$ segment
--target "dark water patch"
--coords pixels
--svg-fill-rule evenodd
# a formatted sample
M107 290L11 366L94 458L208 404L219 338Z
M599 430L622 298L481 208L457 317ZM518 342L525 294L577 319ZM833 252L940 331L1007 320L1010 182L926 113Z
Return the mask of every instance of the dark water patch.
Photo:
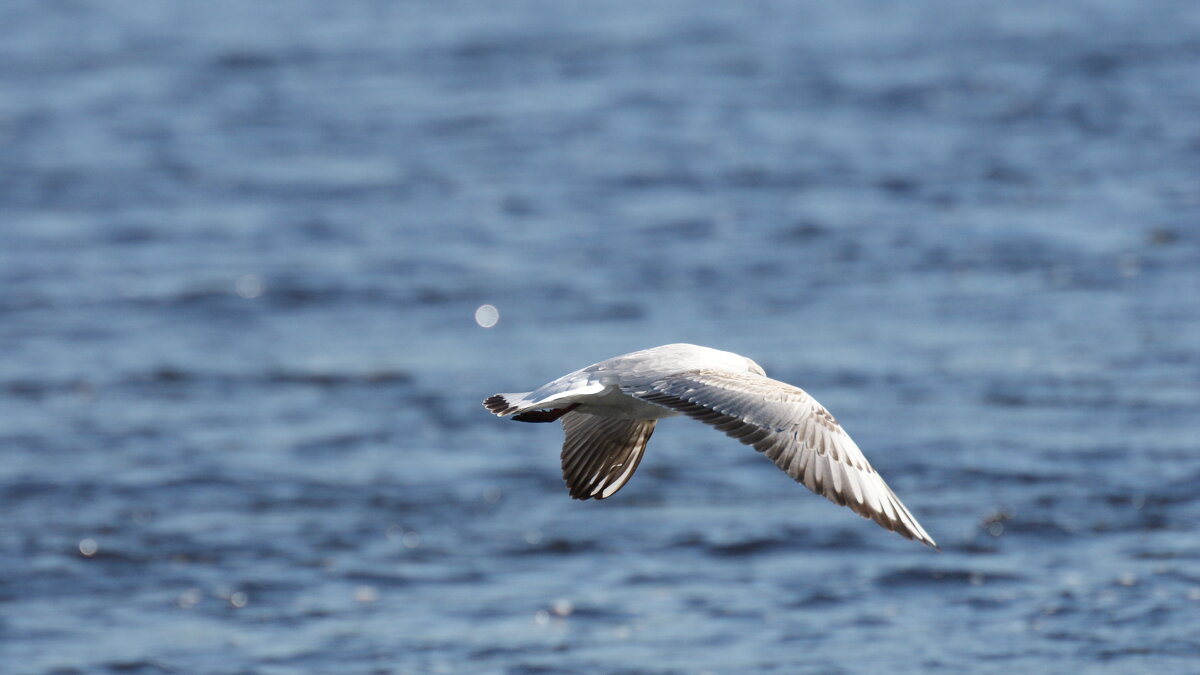
M521 195L506 195L501 203L501 209L507 215L517 217L529 217L539 214L542 210L536 197Z
M1174 529L1180 524L1173 523L1171 518L1167 514L1146 510L1142 510L1129 514L1110 514L1100 517L1088 524L1088 531L1097 534L1103 534L1127 532L1150 532Z
M1200 568L1194 568L1190 566L1172 566L1165 569L1157 568L1154 573L1154 579L1182 583L1193 587L1186 590L1186 597L1191 600L1200 600L1200 580ZM1197 557L1193 555L1177 556L1181 559L1187 559Z
M458 590L463 587L476 586L485 583L491 578L488 573L477 570L449 570L443 566L425 566L408 574L408 578L412 580L415 588L426 588L431 585Z
M534 557L546 555L551 556L570 556L578 554L594 554L606 549L598 541L573 538L548 537L540 539L533 543L528 542L523 545L510 550L510 554L523 556Z
M1166 507L1145 507L1145 498L1137 492L1109 500L1093 495L1087 497L1044 494L1033 496L1030 501L1032 507L1016 514L1001 510L984 516L979 523L978 538L998 538L1012 535L1056 539L1066 544L1074 537L1083 537L1100 533L1135 532L1148 532L1177 529L1184 521Z
M474 134L483 133L493 129L502 121L495 115L479 112L471 112L441 118L426 120L423 126L423 130L436 137L443 136L453 137L463 134ZM505 211L511 215L530 215L533 211L524 211L518 202L505 202ZM511 210L509 206L517 206Z
M1165 561L1166 560L1196 560L1200 559L1200 547L1195 548L1171 549L1147 548L1138 548L1128 554L1132 559Z
M72 395L84 397L94 394L94 386L89 381L81 379L63 380L58 381L49 378L41 380L32 380L22 379L12 380L4 383L5 391L12 396L35 401L39 401L53 395Z
M61 480L53 480L27 476L18 476L8 479L5 483L0 485L0 496L6 504L12 506L25 501L44 502L59 501L66 504L91 502L106 503L112 501L128 503L129 498L136 495L136 489L130 487L87 481L82 482Z
M786 241L802 242L812 242L823 238L829 236L830 232L827 228L816 222L808 221L801 221L779 232L779 238Z
M181 369L165 366L156 369L147 373L135 375L129 380L134 383L169 384L175 384L189 381L193 381L197 378L194 373L190 373Z
M805 380L813 387L828 388L832 390L855 389L878 386L884 383L885 379L892 380L891 383L895 385L894 376L887 376L876 373L869 373L858 370L844 369L827 370L819 369L805 373Z
M522 675L526 674L533 675L568 673L575 673L580 674L588 672L586 667L574 668L565 668L560 665L553 665L525 662L517 662L513 667L507 670L515 675ZM651 673L657 672L662 673L670 672L661 670L657 671L653 670L648 670L644 672ZM568 649L564 646L557 648L561 651Z
M643 318L647 315L647 311L641 304L629 302L593 302L575 308L567 318L574 321L585 322L632 322Z
M752 535L740 538L714 540L712 535L701 532L694 532L675 537L666 545L670 548L698 551L718 559L733 558L751 558L762 555L778 554L790 551L829 551L852 550L860 551L871 546L870 539L856 528L803 528L788 524L778 528L778 533L767 535Z
M869 614L856 617L853 621L853 625L866 628L877 628L890 626L895 622L894 618L890 616L881 614Z
M987 166L983 174L983 178L987 181L1005 185L1027 185L1032 181L1031 174L1017 167L1000 162L995 162Z
M979 522L980 534L996 538L1013 535L1044 537L1063 537L1077 534L1084 524L1062 522L1057 519L1041 516L1015 515L1007 511L1000 510L986 515Z
M313 455L323 455L368 447L384 443L393 437L390 433L382 432L372 432L370 433L342 433L298 442L291 447L291 452L298 456Z
M493 659L510 663L520 663L519 658L542 652L540 648L516 646L490 646L474 649L471 653L471 659ZM507 672L565 672L564 669L521 664L511 668ZM564 645L558 647L558 651L566 651L568 647Z
M847 596L822 589L816 590L804 593L792 600L785 603L785 606L798 609L805 609L834 606L843 604L847 602L849 598Z
M475 35L461 41L452 48L449 53L454 59L469 62L472 68L485 67L489 69L497 68L506 62L530 60L543 56L548 53L560 53L568 45L566 40L558 40L551 36L522 31L518 34Z
M711 237L715 231L717 225L710 219L687 219L653 225L642 229L642 234L652 239L668 241L676 241L682 238L691 241L703 240Z
M404 492L400 487L367 486L355 484L338 484L301 481L291 478L286 485L278 486L268 481L248 481L239 485L245 490L249 508L257 512L312 510L316 511L345 509L354 511L366 508L390 512L398 515L410 512L420 503L423 497ZM450 499L445 494L440 499Z
M1200 484L1200 470L1186 475L1176 477L1164 486L1146 494L1144 498L1144 503L1151 506L1172 506L1180 504L1189 504L1200 500L1200 492L1194 488ZM1188 447L1179 455L1183 457L1200 458L1200 455L1194 454L1193 447Z
M639 171L611 177L605 181L605 186L618 190L656 190L669 189L696 192L704 190L707 186L707 181L701 176L695 173L683 170L671 171Z
M461 400L455 399L428 391L415 391L406 396L405 404L425 417L444 427L458 428L473 421L481 420L478 409L473 406L464 407Z
M336 222L322 217L308 217L295 224L291 231L294 235L302 237L307 240L327 244L337 243L348 244L361 244L362 242L356 232L340 228Z
M423 285L408 294L406 299L413 304L423 306L440 306L460 302L468 302L485 294L479 288L454 288L439 286Z
M393 370L378 370L364 373L276 371L267 374L265 379L270 384L298 384L324 388L348 386L386 386L411 384L415 379L411 373Z
M448 192L445 184L424 176L407 184L398 185L393 182L380 179L372 179L354 183L341 183L312 179L291 178L286 176L234 176L220 176L211 182L221 184L219 190L246 200L297 201L378 201L394 197L397 192L415 192L432 189L441 192ZM278 113L267 109L252 111L239 125L253 129L258 125L269 126L262 121L269 120ZM249 122L253 119L257 124Z
M870 535L870 530L864 529L860 523L855 523L854 527L838 528L823 528L813 531L802 537L789 536L790 539L800 542L803 547L826 551L862 551L877 550L876 543L880 540Z
M1146 241L1150 244L1156 246L1172 246L1181 242L1181 235L1179 231L1171 228L1158 227L1150 230L1146 236Z
M131 661L118 661L101 664L100 667L106 672L125 675L148 675L156 673L176 673L176 669L156 661L133 660Z
M1005 597L983 596L972 596L959 601L974 610L991 611L1003 610L1012 606L1013 600Z
M1086 463L1091 462L1110 462L1122 459L1128 456L1129 450L1127 446L1117 445L1100 445L1091 447L1083 448L1076 447L1056 449L1048 449L1041 452L1042 456L1049 460Z
M278 65L281 61L278 55L264 52L246 51L236 50L238 51L226 51L214 56L211 62L218 68L234 70L261 70Z
M328 531L314 533L310 536L308 542L314 549L324 552L334 553L355 550L361 548L364 537L359 533L353 533L342 531Z
M385 587L398 587L403 586L408 582L407 578L399 574L386 574L377 572L357 571L347 571L340 574L343 579L356 583Z
M282 580L275 578L250 577L238 580L236 588L252 597L262 597L278 595L284 595L305 589L305 583L295 579Z
M808 188L818 182L819 178L808 171L772 168L757 166L742 166L722 173L714 179L713 189L768 190L800 190Z
M105 303L114 307L152 309L166 307L219 312L240 316L260 315L279 310L299 310L317 307L341 307L355 303L396 308L432 307L471 302L486 294L478 287L463 284L445 285L426 284L401 288L389 288L371 283L351 287L338 282L323 283L315 279L298 282L285 278L267 277L252 297L240 297L233 278L228 285L191 286L153 295L144 294L115 299Z
M1160 628L1178 619L1178 614L1175 610L1161 606L1152 606L1133 609L1126 607L1118 614L1109 618L1109 624L1115 626L1125 626L1134 625L1146 628ZM1123 586L1126 582L1122 580L1117 583Z
M256 372L233 373L185 368L173 365L164 365L152 369L127 375L119 384L138 387L157 386L168 388L187 386L208 386L231 387L241 386L272 387L286 385L325 389L355 387L375 387L408 386L416 380L410 372L384 369L356 372L288 370L279 369ZM56 389L74 391L87 384L80 382L59 384Z
M1194 659L1200 657L1200 644L1195 641L1179 640L1165 640L1150 646L1135 646L1101 649L1096 652L1096 656L1103 661L1118 661L1134 657L1152 656L1158 658L1165 657L1179 657L1185 659ZM1181 666L1185 668L1189 662L1185 661Z
M610 607L603 606L596 604L584 603L568 605L570 612L564 612L564 607L560 604L553 604L545 609L553 615L567 616L582 620L590 620L610 622L617 621L629 621L638 618L634 613L618 611Z
M105 241L113 244L129 246L140 246L152 241L160 240L164 233L150 225L141 225L127 224L112 226L106 234Z
M1048 466L1046 473L1039 473L996 467L956 467L951 469L926 469L930 471L936 471L942 479L963 481L968 484L1007 483L1012 484L1030 486L1053 484L1060 485L1064 482L1062 474L1050 471Z
M660 586L666 584L672 583L676 577L672 574L664 573L657 573L637 572L629 575L623 579L623 583L632 585L653 586Z
M82 543L72 549L68 549L63 552L88 563L107 566L112 565L143 565L154 562L158 562L160 558L151 551L140 549L136 552L107 544L96 549L85 549ZM115 532L96 533L99 534L112 534Z
M959 585L980 586L986 584L1019 582L1024 580L1023 576L1008 572L988 571L948 568L914 567L906 567L877 576L874 583L881 586L902 588L907 587Z
M913 178L906 176L892 176L881 179L878 183L879 188L895 195L904 196L916 192L920 187L920 183Z
M759 537L745 540L718 543L712 542L705 542L704 549L707 554L718 557L747 557L765 553L782 551L796 546L794 540L786 540L781 538L767 537Z
M1144 273L1155 264L1152 260L1108 255L1084 254L1070 248L1038 238L1016 239L999 242L980 242L974 237L958 242L930 242L919 236L916 240L899 242L892 250L901 252L911 248L911 264L916 271L969 273L973 276L995 274L1007 278L1037 279L1042 288L1061 290L1091 290L1112 289L1129 280L1122 273Z
M1004 407L1079 408L1111 408L1123 402L1114 383L1107 380L1029 380L1017 381L991 381L983 393L983 400L986 404Z
M391 293L378 287L350 288L339 284L317 285L313 283L287 279L267 279L269 284L259 299L272 306L287 309L296 309L314 306L332 306L351 301L374 303L396 302L398 299ZM410 295L408 302L418 304L440 303L445 301L443 294L432 289L420 289Z
M992 538L976 535L972 540L961 542L956 542L951 545L943 544L945 550L953 549L956 552L969 554L986 555L992 555L1000 552L1000 547L999 542Z

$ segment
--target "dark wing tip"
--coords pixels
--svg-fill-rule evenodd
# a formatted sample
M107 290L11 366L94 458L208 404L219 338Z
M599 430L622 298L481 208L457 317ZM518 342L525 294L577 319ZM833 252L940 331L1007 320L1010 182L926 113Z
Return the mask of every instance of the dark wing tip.
M926 534L923 537L918 535L915 540L940 553L943 552L941 548L932 537Z
M485 399L482 404L487 409L495 415L502 416L510 414L516 410L501 394L496 394Z
M731 413L724 412L681 395L651 389L643 391L625 391L629 394L648 402L670 408L713 427L767 455L795 480L820 495L839 505L848 507L861 516L875 522L885 529L896 533L908 540L920 543L940 552L941 548L921 527L903 505L880 480L887 494L880 499L891 498L896 518L867 507L865 503L856 502L845 493L826 485L819 475L811 486L805 479L803 470L797 475L791 468L779 463L778 439L772 438L779 432L763 428ZM840 429L835 420L821 407L815 415L826 428ZM844 470L863 470L845 462L841 462Z
M917 533L912 533L910 534L900 530L893 530L910 540L924 545L939 553L943 552L941 548L933 539L928 537L928 535L922 536Z
M892 521L887 518L885 514L873 514L859 513L864 517L874 521L885 529L892 531L907 539L924 545L938 552L942 551L941 547L924 531L913 517L905 511L904 513L911 519L911 525L901 520ZM894 504L902 507L898 499Z

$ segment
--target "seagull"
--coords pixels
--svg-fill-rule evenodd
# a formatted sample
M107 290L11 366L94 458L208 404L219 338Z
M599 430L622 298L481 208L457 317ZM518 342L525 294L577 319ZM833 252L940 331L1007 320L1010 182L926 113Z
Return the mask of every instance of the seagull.
M496 415L534 424L561 421L565 434L561 457L563 476L572 499L606 499L619 491L634 474L658 420L682 414L712 426L767 456L788 475L812 491L904 537L941 550L873 468L859 448L828 411L804 390L769 377L755 361L734 353L690 344L670 344L621 355L569 373L528 393L498 393L482 401L485 408Z

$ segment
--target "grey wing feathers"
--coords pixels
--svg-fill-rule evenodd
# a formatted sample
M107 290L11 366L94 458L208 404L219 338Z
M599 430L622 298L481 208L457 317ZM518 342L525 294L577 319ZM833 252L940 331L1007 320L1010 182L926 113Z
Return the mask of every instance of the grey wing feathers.
M761 376L718 370L695 370L672 375L645 386L625 389L625 393L675 410L712 426L765 454L781 469L811 490L909 539L914 539L934 548L936 544L870 465L854 442L830 414L802 389Z
M612 496L629 480L641 459L645 446L655 427L655 420L618 419L570 411L561 418L565 436L561 457L563 474L571 496L576 499L602 499Z

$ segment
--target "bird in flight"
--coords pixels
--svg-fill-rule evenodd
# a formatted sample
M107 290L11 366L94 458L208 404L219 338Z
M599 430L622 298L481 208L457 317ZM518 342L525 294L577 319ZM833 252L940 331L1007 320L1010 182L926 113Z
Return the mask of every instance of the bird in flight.
M605 499L618 492L633 475L658 419L683 414L712 426L769 457L782 470L814 492L906 538L937 549L937 545L869 463L856 444L824 407L800 388L767 377L763 369L751 359L733 353L689 344L671 344L621 355L570 373L527 393L497 393L482 402L491 413L523 422L561 422L566 433L561 455L563 477L573 499Z

